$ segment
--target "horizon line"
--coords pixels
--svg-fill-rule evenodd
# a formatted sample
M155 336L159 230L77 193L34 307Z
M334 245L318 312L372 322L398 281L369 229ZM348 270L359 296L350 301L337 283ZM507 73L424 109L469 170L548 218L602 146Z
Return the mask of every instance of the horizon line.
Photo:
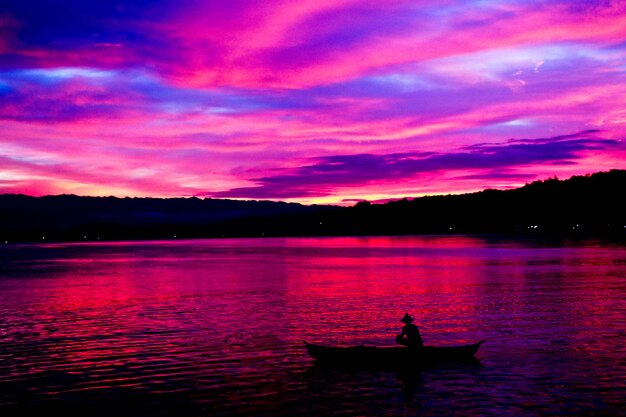
M249 202L268 202L290 204L297 204L305 206L329 206L350 207L362 202L367 202L371 204L384 204L395 201L420 199L418 198L458 195L466 195L478 193L486 191L505 191L519 189L534 183L543 182L550 180L566 181L578 177L589 177L598 174L604 174L616 171L626 171L626 169L617 168L613 168L606 171L598 171L590 173L575 175L562 179L555 175L547 178L537 179L518 186L496 187L487 187L470 191L427 194L412 196L392 197L372 200L364 199L344 199L337 203L311 203L309 204L296 201L288 201L276 199L258 199L230 197L231 198L218 198L207 196L204 197L195 195L163 197L159 196L140 196L98 195L82 195L70 193L37 195L31 195L23 193L1 193L0 196L21 196L35 198L58 197L99 198L137 199L173 200L180 199L189 200L193 199L204 200L232 201Z

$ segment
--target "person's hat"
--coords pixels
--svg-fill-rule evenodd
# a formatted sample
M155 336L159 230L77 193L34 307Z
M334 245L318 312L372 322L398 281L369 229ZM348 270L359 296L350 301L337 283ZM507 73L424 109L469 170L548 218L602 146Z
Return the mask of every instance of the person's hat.
M402 317L401 322L408 324L414 321L412 317L407 312L403 318Z

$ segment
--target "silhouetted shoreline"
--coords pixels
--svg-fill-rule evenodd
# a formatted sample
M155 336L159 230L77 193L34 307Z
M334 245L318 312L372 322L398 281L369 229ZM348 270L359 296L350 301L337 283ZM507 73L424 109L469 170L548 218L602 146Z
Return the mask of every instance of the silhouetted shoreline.
M28 242L168 239L192 238L375 235L450 234L499 234L580 237L598 236L622 238L626 237L626 206L622 195L626 187L626 170L613 170L591 175L573 177L567 180L550 179L531 183L513 190L486 190L470 194L430 196L378 204L361 202L352 207L317 205L307 206L295 203L187 198L158 199L152 198L81 197L72 195L37 197L12 194L0 195L0 243Z

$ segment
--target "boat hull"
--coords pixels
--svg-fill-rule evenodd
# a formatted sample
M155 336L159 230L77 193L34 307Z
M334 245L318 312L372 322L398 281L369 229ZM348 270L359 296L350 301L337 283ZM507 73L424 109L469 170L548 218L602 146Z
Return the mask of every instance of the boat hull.
M398 347L376 347L368 346L334 347L310 344L304 341L306 348L310 356L319 361L325 363L348 364L358 364L366 366L375 365L392 365L423 364L442 362L475 360L474 356L484 341L469 345L443 347L425 346L420 348Z

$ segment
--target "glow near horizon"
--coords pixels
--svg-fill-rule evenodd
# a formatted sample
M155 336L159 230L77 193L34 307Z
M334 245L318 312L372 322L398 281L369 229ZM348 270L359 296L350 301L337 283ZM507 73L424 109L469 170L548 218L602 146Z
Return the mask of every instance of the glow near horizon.
M36 195L70 193L85 195L150 196L199 196L326 203L472 191L487 188L507 188L556 175L561 177L625 167L626 83L626 3L619 1L392 1L384 3L358 0L251 1L94 1L87 4L66 0L51 5L44 1L0 5L0 192Z

